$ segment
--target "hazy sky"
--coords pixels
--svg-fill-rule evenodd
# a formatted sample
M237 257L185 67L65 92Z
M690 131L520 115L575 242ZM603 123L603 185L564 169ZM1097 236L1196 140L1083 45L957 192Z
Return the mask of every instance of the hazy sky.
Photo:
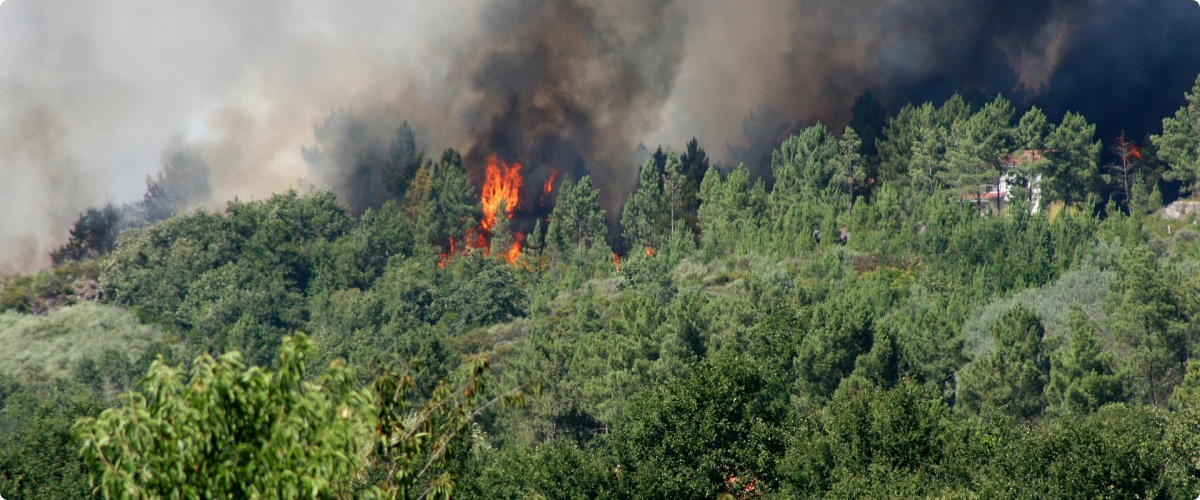
M84 208L110 201L118 203L139 199L147 176L157 173L164 150L181 143L199 144L214 167L214 189L219 197L260 197L296 184L307 172L299 148L312 142L312 128L335 108L403 106L410 119L450 114L451 106L434 83L447 71L448 57L438 57L440 40L462 39L455 31L472 28L476 2L440 1L437 8L425 7L425 2L292 0L243 1L239 0L124 0L117 2L61 0L9 0L0 5L0 273L46 263L45 250L65 241L68 226ZM440 128L454 123L440 118L428 120L422 139L450 144L456 132Z

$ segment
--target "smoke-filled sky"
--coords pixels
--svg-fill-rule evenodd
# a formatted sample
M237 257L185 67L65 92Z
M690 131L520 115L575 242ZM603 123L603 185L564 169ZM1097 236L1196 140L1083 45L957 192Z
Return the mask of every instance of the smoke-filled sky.
M314 143L313 130L335 109L411 122L428 154L450 146L463 150L470 168L491 152L523 163L534 180L554 170L592 172L611 212L637 179L631 153L639 142L680 146L694 135L717 160L730 161L727 145L743 144L743 117L768 105L794 124L823 121L838 129L847 122L854 97L871 88L893 109L911 100L939 99L964 88L1009 95L1020 105L1040 105L1053 113L1079 109L1109 134L1124 129L1139 137L1178 107L1200 68L1200 6L1189 0L706 0L443 0L436 2L381 0L176 0L172 1L0 0L0 275L46 265L48 250L65 242L70 225L87 206L137 200L169 151L182 145L198 150L212 168L212 206L234 197L261 197L305 182L321 186L301 157L301 147Z

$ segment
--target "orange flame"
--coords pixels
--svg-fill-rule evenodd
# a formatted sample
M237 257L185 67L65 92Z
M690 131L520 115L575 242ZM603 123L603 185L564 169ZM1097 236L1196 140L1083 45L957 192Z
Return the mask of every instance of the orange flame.
M543 186L543 196L549 195L553 189L553 184L558 174L557 169L551 171L550 177L546 180Z
M449 248L447 252L441 253L439 258L438 265L439 268L444 268L449 262L451 258L455 252L455 247L454 238L450 236L449 241Z
M615 265L617 271L620 271L620 263L621 263L619 255L615 252L613 254L614 261L614 265Z
M522 166L518 163L509 164L499 160L493 155L488 158L485 173L485 182L480 197L483 215L478 227L469 229L461 240L456 242L454 237L449 238L449 249L441 254L438 263L439 268L445 268L455 254L471 249L482 250L484 256L491 254L492 237L501 203L505 205L504 216L511 219L519 202L519 192L524 180L520 173ZM501 256L512 265L517 266L526 235L518 231L514 235L514 241L506 250L497 249L496 255ZM553 172L551 176L551 182L557 173Z
M522 166L518 163L508 164L499 160L493 155L488 158L486 169L486 180L482 191L481 198L483 209L483 219L480 224L481 230L490 231L494 227L499 206L502 200L505 204L506 217L511 218L519 202L519 191L523 181L520 172Z
M1128 156L1132 157L1136 159L1141 159L1142 157L1139 147L1133 144L1130 144L1130 151Z
M471 248L484 250L486 256L490 247L490 242L482 230L478 230L468 229L466 241Z
M505 254L505 259L511 264L515 266L519 257L521 256L522 244L525 238L524 234L520 232L516 232L514 240Z
M646 256L651 257L655 255L655 249L649 246L645 246L645 252Z

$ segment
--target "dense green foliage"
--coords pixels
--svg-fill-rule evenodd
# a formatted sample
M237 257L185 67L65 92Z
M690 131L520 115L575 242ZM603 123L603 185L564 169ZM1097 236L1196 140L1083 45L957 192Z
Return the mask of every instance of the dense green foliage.
M354 391L352 380L341 365L335 365L313 381L306 381L304 356L310 345L306 338L298 337L295 342L286 342L279 348L278 371L246 367L237 353L224 354L219 360L206 356L197 359L185 381L182 371L159 362L152 365L140 391L127 394L117 408L106 410L97 419L83 418L76 426L83 457L95 476L93 480L106 497L211 496L245 498L279 495L286 497L327 495L346 490L358 466L358 431L366 417L370 402L369 395Z
M84 214L60 267L0 283L0 494L16 496L241 496L561 498L956 497L1192 497L1200 488L1200 363L1200 237L1192 220L1166 220L1153 214L1162 185L1194 179L1196 90L1146 151L1109 166L1093 126L1076 113L1053 120L1038 109L1018 110L1002 98L976 103L960 98L906 107L890 118L869 94L856 101L854 127L837 133L819 124L797 130L757 166L771 175L755 179L750 168L714 166L698 143L649 155L625 204L607 213L592 178L565 179L530 229L516 262L464 244L481 217L477 194L456 151L431 159L418 152L407 124L392 137L364 136L357 117L337 111L304 154L317 171L351 173L330 192L289 193L180 214L120 235L110 253L92 237L96 214ZM521 221L499 218L490 247L504 249Z

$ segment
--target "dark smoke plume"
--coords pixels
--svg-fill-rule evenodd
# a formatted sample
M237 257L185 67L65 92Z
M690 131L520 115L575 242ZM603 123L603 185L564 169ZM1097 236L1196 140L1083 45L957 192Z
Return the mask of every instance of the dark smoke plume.
M671 0L599 2L576 0L533 0L498 3L485 11L487 31L478 52L472 53L460 65L478 98L465 120L475 140L466 157L467 166L481 166L492 153L504 160L520 162L527 167L524 199L533 199L553 170L578 176L590 170L612 217L618 213L614 209L631 189L636 177L636 166L632 162L634 145L657 124L657 114L673 88L677 68L684 54L684 14ZM475 169L472 178L479 183L483 171Z
M210 199L200 203L214 207L235 196L262 197L302 183L346 190L375 185L376 173L398 172L401 185L409 164L368 165L359 160L392 162L391 141L406 120L413 129L416 151L436 152L450 146L466 151L467 166L477 180L487 154L526 165L529 189L535 189L553 169L565 174L590 172L604 192L605 207L614 217L636 178L636 144L679 146L696 136L717 162L729 164L733 148L747 158L767 158L780 123L788 130L821 121L836 131L850 121L854 99L868 89L893 111L909 101L940 100L961 90L989 96L1002 92L1021 106L1039 105L1054 115L1075 109L1099 124L1101 139L1157 132L1161 118L1173 114L1200 68L1200 7L1194 0L764 0L756 1L446 0L435 2L288 0L206 0L99 2L80 0L5 0L0 11L0 274L47 265L49 250L65 243L71 223L89 207L142 199L146 178L159 172L163 150L186 146L209 166ZM315 132L333 109L344 109L367 124L368 151L321 155L318 173L303 159L302 147L327 149ZM742 128L752 110L777 110L769 123ZM361 198L367 206L396 193L386 186Z
M688 59L680 77L683 81L727 67L743 70L713 86L677 91L668 107L692 114L685 123L698 123L707 130L680 130L668 140L677 142L698 132L705 143L739 138L736 122L719 117L742 116L766 102L781 110L785 118L807 124L822 121L837 131L848 122L855 97L872 89L893 111L908 102L940 101L959 91L989 97L1002 93L1022 107L1037 105L1057 116L1074 109L1098 124L1102 138L1109 139L1125 129L1138 137L1159 127L1162 117L1171 115L1200 69L1200 6L1189 0L960 0L847 0L836 2L808 0L778 0L747 8L715 2L700 31L739 29L761 53L756 57L735 47L736 54L725 54L732 40L721 37L690 37L688 51L716 54L716 60ZM686 108L698 102L714 103L697 115ZM748 137L742 142L752 144L760 138ZM755 29L765 31L767 35L753 35Z

